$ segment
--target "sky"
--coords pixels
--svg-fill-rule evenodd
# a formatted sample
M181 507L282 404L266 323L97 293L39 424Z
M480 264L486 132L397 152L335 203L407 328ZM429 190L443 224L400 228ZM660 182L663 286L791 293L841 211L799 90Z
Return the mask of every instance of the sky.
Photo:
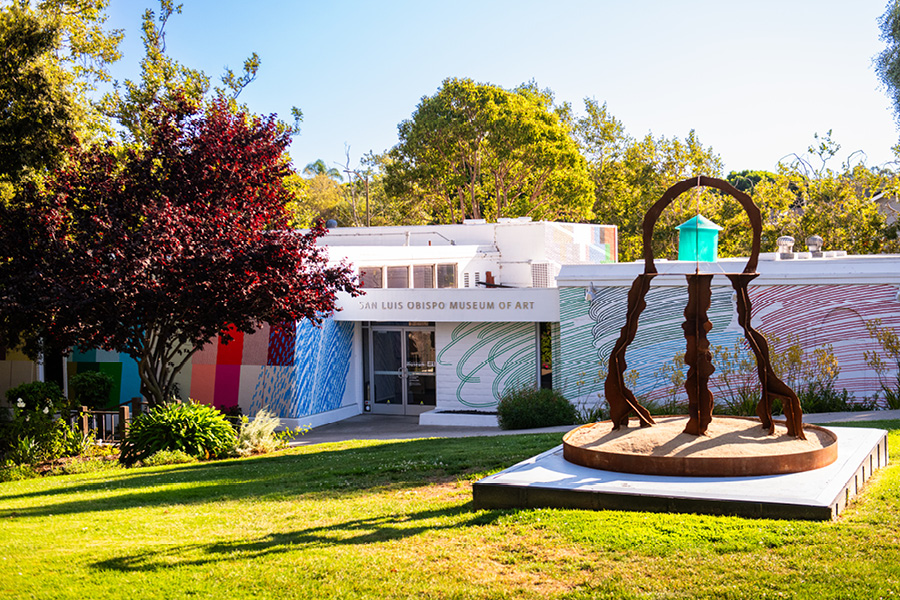
M584 97L603 102L633 138L648 135L684 138L693 128L702 143L720 155L726 171L748 169L776 170L779 160L805 153L814 135L829 132L841 146L836 162L863 157L870 167L890 163L899 135L888 98L874 73L873 58L884 48L877 22L887 0L755 0L751 2L691 0L544 0L360 1L342 0L183 0L182 14L173 16L166 28L167 53L187 66L203 70L217 83L226 66L240 72L244 59L256 51L262 60L258 77L239 97L257 114L275 113L288 122L292 105L305 113L301 133L293 140L290 153L298 169L319 158L342 170L349 154L352 169L366 152L381 153L398 143L397 124L411 117L422 97L434 95L447 77L464 77L510 89L528 80L553 91L557 103L571 102L576 114L583 113ZM152 0L112 0L108 24L125 30L122 59L110 69L116 80L137 79L143 51L140 24L144 8L159 9Z

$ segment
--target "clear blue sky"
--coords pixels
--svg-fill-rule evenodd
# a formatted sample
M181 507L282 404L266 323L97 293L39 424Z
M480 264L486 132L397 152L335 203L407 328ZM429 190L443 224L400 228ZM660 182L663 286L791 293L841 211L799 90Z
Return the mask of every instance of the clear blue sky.
M317 0L183 0L183 13L172 18L167 29L168 52L187 66L205 70L216 82L226 65L239 72L244 59L255 50L263 61L258 79L240 96L256 113L277 113L288 121L291 105L301 107L305 116L301 134L292 143L291 155L299 168L320 157L331 166L343 165L345 144L349 146L353 166L365 151L382 152L397 143L397 124L409 117L422 97L434 94L445 77L465 77L510 88L532 79L581 112L585 96L604 102L632 136L660 135L684 137L691 128L721 156L727 170L773 169L784 155L804 152L815 134L830 130L842 147L841 158L858 149L867 153L869 166L890 162L898 135L888 100L875 75L871 60L882 49L877 22L887 0L757 0L750 2L683 0L553 0L353 1ZM111 0L110 25L126 29L123 60L112 68L115 78L137 78L142 51L139 21L144 8L159 9L151 0Z

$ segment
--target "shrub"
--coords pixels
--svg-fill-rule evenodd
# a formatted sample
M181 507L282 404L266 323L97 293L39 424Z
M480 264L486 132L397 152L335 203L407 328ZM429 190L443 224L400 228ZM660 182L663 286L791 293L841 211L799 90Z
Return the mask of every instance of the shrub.
M0 465L0 482L19 481L19 480L35 478L39 475L32 465L18 465L11 461L7 461Z
M831 385L814 382L808 382L802 387L796 390L803 413L841 412L852 410L853 400L846 388L839 392Z
M161 450L180 450L195 458L212 458L226 455L233 451L236 440L234 430L222 413L213 407L191 401L187 403L170 403L158 406L135 418L121 446L120 461L126 465L132 465L149 457Z
M35 438L27 436L21 436L13 442L12 446L7 455L7 460L16 465L32 465L40 461L42 453L39 443Z
M69 426L64 420L58 419L51 433L49 448L49 453L52 458L80 456L89 453L96 444L95 439L96 432L90 432L87 434L83 434Z
M280 419L264 408L257 413L255 418L251 421L246 417L242 417L235 450L239 456L247 456L258 453L265 453L273 451L279 447L280 441L275 434L275 430L281 423Z
M52 382L33 382L18 385L6 391L6 399L10 405L29 412L43 412L45 408L51 417L56 413L64 413L68 408L68 402L58 385Z
M94 371L86 371L75 374L69 381L69 388L72 399L76 406L86 406L93 410L104 409L110 404L110 396L114 383L113 379L105 373Z
M92 458L67 460L61 464L53 466L45 475L64 475L93 473L122 468L118 461L96 457Z
M6 396L13 409L12 419L0 424L0 452L4 453L18 464L32 464L45 460L50 460L71 454L68 438L70 431L65 420L56 417L57 413L67 416L67 400L55 383L47 382L34 382L17 386L7 391Z
M609 419L608 411L604 401L598 400L595 404L591 405L586 403L576 406L576 422L580 424L586 424L599 422ZM603 397L598 394L598 398Z
M498 405L498 423L502 429L523 429L575 424L578 418L574 405L565 398L559 391L545 388L525 388L514 390L503 395Z
M275 431L281 424L280 419L266 409L261 409L251 422L246 416L242 417L235 448L235 452L240 456L267 453L285 447L290 439L296 435L302 435L309 431L310 427L298 427L294 429L288 428L280 432Z
M197 458L189 455L183 451L179 450L160 450L142 461L143 466L150 467L177 464L185 464L197 462Z

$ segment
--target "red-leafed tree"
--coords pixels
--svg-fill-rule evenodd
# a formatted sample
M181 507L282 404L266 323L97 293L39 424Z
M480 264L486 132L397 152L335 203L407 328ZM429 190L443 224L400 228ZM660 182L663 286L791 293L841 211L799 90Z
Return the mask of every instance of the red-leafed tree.
M218 336L229 342L229 327L250 334L264 322L275 323L307 319L317 322L334 310L336 291L357 292L349 266L328 264L326 253L315 241L327 231L319 225L306 233L291 229L285 205L291 199L283 180L292 170L285 154L290 135L273 117L261 118L229 107L226 101L212 102L204 111L183 100L158 106L150 112L151 134L146 145L127 148L108 146L74 151L66 166L52 175L42 190L32 185L0 214L0 334L7 345L23 344L34 353L42 342L57 347L95 347L127 353L138 362L143 391L154 404L171 398L175 377L191 355Z

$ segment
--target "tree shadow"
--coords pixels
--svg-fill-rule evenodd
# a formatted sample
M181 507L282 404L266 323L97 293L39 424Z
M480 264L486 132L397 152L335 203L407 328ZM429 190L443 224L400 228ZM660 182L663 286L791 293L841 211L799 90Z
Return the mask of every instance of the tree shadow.
M457 479L461 475L486 471L510 465L558 443L546 434L497 441L493 438L426 439L407 441L376 442L356 447L333 446L309 447L282 454L186 465L174 468L125 470L112 474L105 472L85 482L83 478L47 489L17 494L3 494L0 487L0 518L32 517L169 505L199 503L250 498L348 495L375 488L401 488ZM9 501L35 499L31 506L11 508Z
M251 540L239 540L223 542L187 544L167 547L159 550L149 550L90 563L93 568L126 572L155 571L176 566L202 566L226 560L231 561L239 554L241 560L261 558L270 555L307 549L345 545L360 545L393 541L411 538L426 532L463 529L491 524L509 510L472 511L471 502L463 505L399 515L386 515L350 520L331 525L313 527L286 532L276 532ZM446 525L435 521L466 515L470 516Z

